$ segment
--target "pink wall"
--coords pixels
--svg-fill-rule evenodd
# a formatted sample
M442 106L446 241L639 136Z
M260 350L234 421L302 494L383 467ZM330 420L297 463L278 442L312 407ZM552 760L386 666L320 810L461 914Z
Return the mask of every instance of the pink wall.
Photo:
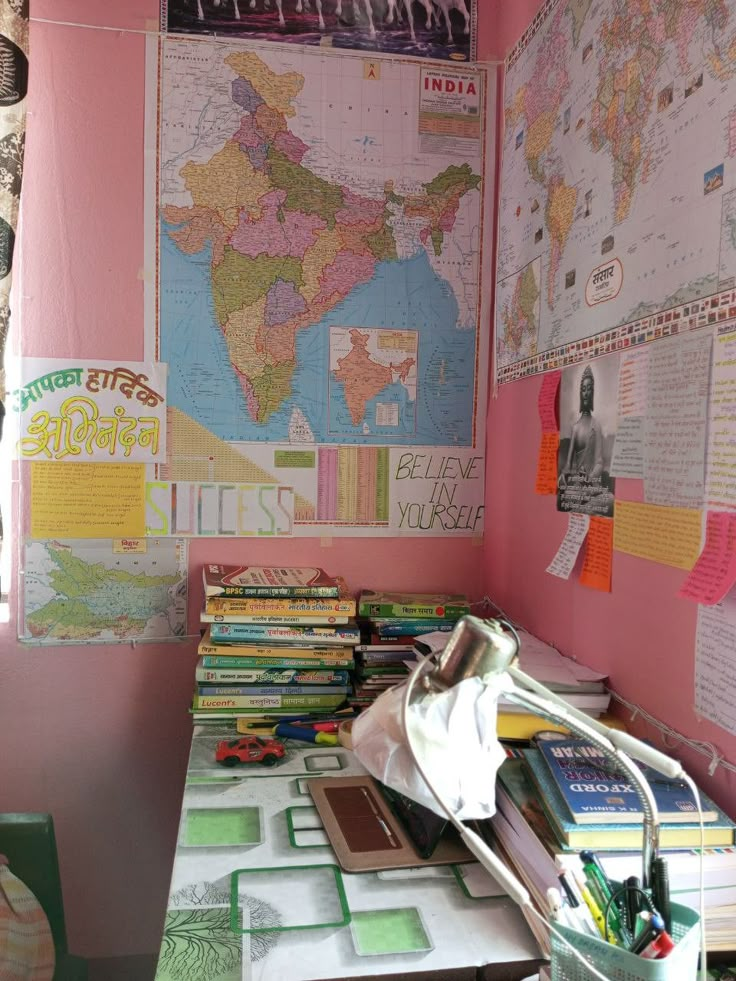
M158 948L174 847L190 728L187 712L195 654L195 641L175 646L61 648L41 651L20 648L13 623L0 626L0 744L4 749L0 810L51 810L56 820L72 949L91 957L150 952ZM142 218L143 37L134 35L33 24L31 94L21 242L24 355L90 355L133 359L142 355ZM475 599L487 592L560 649L610 670L616 686L677 726L718 743L726 754L736 759L736 746L714 727L696 723L691 712L694 609L671 598L679 577L673 571L616 555L614 595L604 596L551 580L543 571L563 532L565 524L546 500L531 493L538 431L535 404L538 379L504 388L489 410L488 529L485 551L464 540L433 539L396 542L337 539L327 548L317 540L249 543L248 558L256 562L316 563L344 576L355 588L462 589ZM108 25L135 30L155 29L158 0L123 0L114 6L92 0L34 0L33 17ZM506 54L536 9L536 2L481 2L479 55L491 59ZM204 561L243 559L236 543L193 542L189 565L196 571ZM190 627L194 632L200 596L194 576ZM720 801L733 803L733 785L719 779Z
M614 552L613 593L605 594L551 576L544 572L567 530L567 517L556 512L554 498L535 495L536 458L540 432L536 402L542 378L532 378L502 387L488 408L485 579L488 594L524 626L565 653L608 673L614 690L690 738L714 743L726 758L736 763L736 738L694 714L694 642L697 606L675 596L684 576L681 571ZM480 49L490 57L507 55L541 5L541 0L497 4L495 22L485 32ZM680 757L689 771L732 816L736 816L736 775L720 768L712 779L707 775L708 759L674 743L669 751ZM622 499L641 500L641 481L617 480L616 495ZM633 721L631 730L663 747L658 729Z
M192 686L196 642L178 645L27 649L17 644L15 623L0 625L0 743L3 749L0 810L49 810L55 816L72 950L95 958L158 950L169 882L191 726L187 712ZM135 359L142 357L143 131L144 38L135 34L84 30L35 22L31 29L31 83L21 239L22 279L16 282L16 310L22 293L23 354ZM466 591L473 599L483 596L481 551L466 540L430 539L401 542L337 538L326 548L317 540L248 543L247 558L256 563L316 563L345 576L351 586ZM157 0L128 0L112 5L90 0L33 0L33 18L106 25L149 31L157 26ZM243 561L242 546L201 541L192 544L189 567L198 571L204 561ZM201 595L194 575L190 608L192 633L196 630Z

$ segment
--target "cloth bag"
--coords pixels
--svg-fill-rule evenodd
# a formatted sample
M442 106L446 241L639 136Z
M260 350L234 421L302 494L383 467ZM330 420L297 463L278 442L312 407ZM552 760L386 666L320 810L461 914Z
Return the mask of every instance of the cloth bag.
M51 929L47 918L39 902L27 886L9 870L5 856L0 855L0 981L52 981L55 965L55 949Z

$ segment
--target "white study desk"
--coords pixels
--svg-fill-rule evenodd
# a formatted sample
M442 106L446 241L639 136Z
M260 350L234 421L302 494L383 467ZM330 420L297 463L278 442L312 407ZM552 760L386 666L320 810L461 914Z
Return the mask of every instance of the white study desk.
M195 727L156 981L333 981L362 978L436 979L440 981L517 981L537 972L540 961L539 949L518 908L508 897L473 898L465 882L469 868L441 867L354 874L340 870L304 782L311 776L357 775L365 772L353 754L344 748L286 741L287 756L272 768L249 763L230 770L213 762L217 740L238 737L233 725Z

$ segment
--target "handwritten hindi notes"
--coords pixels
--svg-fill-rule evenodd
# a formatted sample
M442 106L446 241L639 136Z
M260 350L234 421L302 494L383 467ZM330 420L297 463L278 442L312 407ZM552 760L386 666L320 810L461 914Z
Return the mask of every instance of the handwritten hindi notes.
M558 432L542 432L538 458L537 475L535 489L536 493L542 495L557 494L559 436Z
M705 544L700 556L679 591L678 596L709 606L719 603L730 590L736 582L736 514L717 512L708 512L706 522L706 533Z
M594 516L590 520L583 566L580 577L580 583L585 586L605 592L611 592L612 557L613 549L613 520Z
M538 398L538 408L541 426L543 433L558 433L558 426L556 408L556 403L562 372L558 370L544 374Z
M672 508L627 501L618 501L616 505L613 542L614 549L659 563L690 571L699 556L702 536L702 513L694 509Z
M51 463L33 462L31 466L31 537L35 539L68 538L142 538L145 534L145 466L124 464L88 464L74 463L61 467Z
M10 403L20 415L20 435L18 451L20 458L59 462L166 462L166 365L161 363L113 362L101 361L90 364L74 360L27 358L21 361L22 385L11 394Z
M736 595L731 593L715 606L699 606L696 635L695 672L695 710L697 714L714 722L730 733L736 735Z
M550 574L563 579L569 579L584 540L587 534L591 520L590 516L570 512L567 532L554 558L546 570Z
M712 338L709 334L686 337L677 337L665 342L659 342L651 348L649 363L649 388L644 438L644 470L645 496L647 503L688 508L702 508L704 494L705 444L708 409L707 399Z
M611 475L627 478L643 478L644 472L643 437L647 403L649 348L622 353L619 374L618 399L618 424L611 465Z
M731 324L728 329L720 328L714 342L710 400L709 436L707 454L706 500L709 508L717 510L736 508L736 370L736 332Z

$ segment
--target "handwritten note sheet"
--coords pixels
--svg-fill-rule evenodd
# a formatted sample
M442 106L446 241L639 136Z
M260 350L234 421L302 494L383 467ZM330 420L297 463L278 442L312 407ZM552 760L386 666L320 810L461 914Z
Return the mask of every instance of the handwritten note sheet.
M649 362L649 390L644 439L644 468L645 496L647 503L690 508L702 507L704 495L705 443L708 411L707 402L712 337L706 334L684 337L678 337L656 344L651 348Z
M536 493L542 495L557 494L558 464L559 432L542 432L538 458L536 482L535 489Z
M616 550L688 571L693 567L700 553L702 534L702 512L694 509L673 508L619 500L616 505L613 546Z
M553 433L558 431L558 426L556 408L556 403L562 372L557 370L544 374L538 398L538 408L541 426L543 433Z
M678 596L706 605L713 605L720 602L736 582L736 514L720 512L708 512L706 522L706 533L705 544L700 556L679 591Z
M618 422L611 466L611 475L629 478L644 478L644 449L643 445L644 425L647 407L648 371L650 348L645 348L640 350L627 352L621 356L618 391Z
M717 605L699 607L696 635L695 672L695 710L697 714L714 722L730 733L736 735L736 595L730 593Z
M546 570L550 574L563 579L569 579L584 540L587 534L591 519L589 515L569 513L569 518L567 532L554 558Z
M736 370L736 333L732 324L728 330L720 329L713 344L713 365L711 379L709 434L707 453L706 481L707 485L706 497L709 508L717 510L736 508Z
M94 462L166 462L166 364L158 363L62 360L53 358L26 358L21 360L21 387L11 393L10 404L20 415L19 456L27 459L65 463Z
M142 538L145 534L145 466L141 464L68 464L62 467L52 463L31 463L31 537L35 539L62 538Z
M583 565L580 577L580 583L585 586L605 592L611 592L613 540L613 527L614 523L613 519L592 516L590 522Z

